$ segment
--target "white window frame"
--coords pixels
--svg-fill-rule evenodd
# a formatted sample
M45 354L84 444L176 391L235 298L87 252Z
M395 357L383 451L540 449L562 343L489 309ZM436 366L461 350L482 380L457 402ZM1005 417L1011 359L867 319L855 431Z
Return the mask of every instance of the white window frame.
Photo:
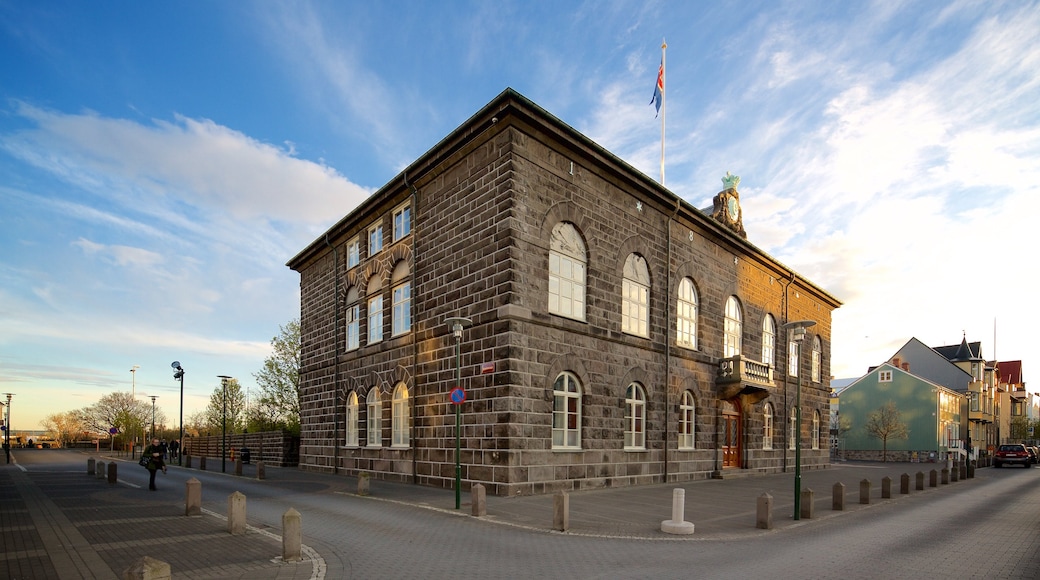
M410 204L403 204L393 211L392 217L394 242L399 241L411 233L411 208Z
M366 403L367 427L366 431L367 443L367 447L382 447L382 403L380 393L377 387L373 387L368 394Z
M373 297L368 300L368 344L373 344L383 341L383 318L382 295L380 294Z
M789 339L788 344L788 375L791 377L799 377L800 355L800 342L798 341Z
M891 382L893 378L893 372L890 370L882 370L878 372L878 382Z
M644 257L631 253L626 260L623 270L622 297L622 332L642 337L649 337L649 299L650 283L648 266Z
M577 230L572 224L561 222L554 227L550 242L548 284L548 311L553 314L584 321L586 316L586 278L587 274L586 249Z
M678 439L678 449L683 450L695 450L696 405L692 394L688 390L683 392L680 402L680 411Z
M394 391L392 401L392 437L391 446L394 448L406 448L410 446L410 431L409 427L410 417L410 405L408 389L404 383L399 383Z
M818 335L813 338L811 357L811 382L821 382L822 364L822 342Z
M359 404L356 392L351 392L348 398L346 409L346 428L345 445L348 447L359 447Z
M580 383L575 375L565 372L559 375L554 383L552 446L553 450L581 450L581 396L582 392Z
M678 346L695 350L697 349L697 333L698 299L697 291L692 279L688 277L683 277L679 284L677 300L677 334L676 341Z
M369 257L373 256L379 253L384 247L383 239L382 222L378 222L369 227L368 232L368 253Z
M631 383L626 390L625 411L624 450L629 451L644 451L646 447L646 396L643 387L637 383Z
M351 240L347 242L347 268L349 269L359 265L360 261L360 240L358 236L354 236Z
M763 439L762 450L773 450L774 425L774 413L772 403L766 403L763 410Z
M731 296L726 300L724 320L724 333L723 358L729 358L741 354L742 328L742 314L739 301L735 296Z
M790 411L789 424L788 450L795 450L797 441L796 437L800 436L798 427L797 414L796 408L792 407Z
M772 316L767 314L763 319L762 332L762 363L766 364L775 369L776 357L776 325L775 320Z
M814 411L813 419L811 437L811 448L814 450L820 450L820 440L821 418L819 410Z
M409 280L394 287L392 291L392 336L397 336L410 332L412 327L411 314L411 285Z
M346 350L351 351L360 348L360 302L355 302L347 307L346 312Z

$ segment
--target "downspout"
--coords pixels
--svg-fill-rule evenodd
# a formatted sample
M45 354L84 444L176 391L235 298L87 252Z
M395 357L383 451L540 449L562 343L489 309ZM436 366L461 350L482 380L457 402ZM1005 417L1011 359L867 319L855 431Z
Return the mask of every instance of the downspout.
M671 290L672 272L672 224L676 217L681 205L681 199L677 197L675 210L667 223L667 243L666 288L665 308L666 312L666 324L664 342L666 367L665 372L665 403L663 440L664 450L664 482L668 483L669 471L669 457L668 440L670 431L669 426L669 418L671 409L669 397L671 388L671 372L670 355L671 351L670 340L672 325L671 308L672 294Z
M340 292L339 287L340 281L339 270L338 249L330 243L328 233L325 233L325 245L333 251L334 259L334 340L335 344L334 353L334 360L335 368L334 372L333 399L335 408L334 413L334 428L332 445L334 454L333 473L338 475L339 445L338 439L340 422L339 388L340 346L339 330L340 320Z
M790 406L788 396L788 379L789 373L786 367L781 371L783 378L784 408L784 414L783 418L785 439L782 443L783 455L782 468L783 472L787 472L788 455L790 436ZM796 274L791 271L791 280L788 282L780 281L784 283L783 300L783 322L781 326L790 321L789 294L789 289L796 279ZM789 367L790 345L790 332L786 332L784 343L785 351L785 362Z
M413 393L410 408L412 417L409 437L412 444L412 475L413 485L418 483L417 449L418 442L415 436L415 426L417 422L417 412L418 378L417 373L418 367L417 362L419 351L418 331L419 327L418 321L413 315L412 341L413 352L412 357L412 373L411 371ZM417 200L418 190L408 181L407 172L403 172L403 180L406 188L411 190L412 249L411 256L411 264L409 269L410 285L412 292L412 310L413 314L423 311L416 307L419 294L416 285L416 276L419 235L419 226L420 222L417 218Z

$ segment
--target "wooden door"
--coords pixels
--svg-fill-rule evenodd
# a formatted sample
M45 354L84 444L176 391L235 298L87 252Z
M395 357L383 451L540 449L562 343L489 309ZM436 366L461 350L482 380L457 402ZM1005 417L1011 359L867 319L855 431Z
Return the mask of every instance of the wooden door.
M723 468L737 468L741 467L740 429L741 421L739 405L732 401L723 401L721 433L722 437Z

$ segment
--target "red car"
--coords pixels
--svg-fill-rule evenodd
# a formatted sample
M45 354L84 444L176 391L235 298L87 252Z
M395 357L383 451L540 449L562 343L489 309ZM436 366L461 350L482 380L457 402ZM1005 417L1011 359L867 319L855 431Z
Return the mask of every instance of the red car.
M1032 458L1029 452L1023 444L1005 444L999 446L996 452L994 460L994 467L999 468L1006 464L1019 464L1027 468L1031 467L1032 463Z

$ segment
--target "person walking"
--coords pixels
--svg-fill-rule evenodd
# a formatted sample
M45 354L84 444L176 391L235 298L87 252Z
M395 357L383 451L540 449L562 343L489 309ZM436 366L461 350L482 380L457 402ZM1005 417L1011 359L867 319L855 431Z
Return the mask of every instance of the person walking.
M163 452L158 438L153 438L152 443L143 450L142 456L149 458L145 466L150 473L149 482L149 490L157 490L155 483L156 472L160 469L165 473L168 471L163 458Z
M179 460L179 453L180 445L179 440L175 440L171 441L168 447L169 452L171 461Z

